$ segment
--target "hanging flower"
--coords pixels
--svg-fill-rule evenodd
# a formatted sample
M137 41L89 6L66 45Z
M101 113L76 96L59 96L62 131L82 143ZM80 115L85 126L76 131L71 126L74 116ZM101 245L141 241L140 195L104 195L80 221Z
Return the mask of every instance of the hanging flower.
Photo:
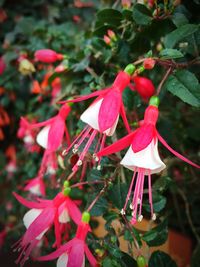
M158 145L158 140L166 147L177 157L195 167L200 168L200 166L192 162L172 149L160 135L156 129L156 124L158 117L159 113L158 108L159 99L156 97L152 97L150 100L150 104L145 112L144 119L141 126L136 130L125 137L119 140L115 143L105 148L95 156L100 157L107 155L120 151L129 146L129 149L122 160L121 163L123 166L133 171L134 173L129 189L124 207L120 213L125 214L125 210L127 206L135 179L137 179L135 183L134 195L130 206L132 209L132 218L131 222L134 224L137 220L141 221L143 217L141 213L142 211L143 188L145 176L149 177L148 178L149 196L149 200L152 220L156 220L156 216L153 211L152 193L151 184L151 174L158 173L163 170L166 166L162 161L159 156L157 145Z
M98 132L100 133L100 138L97 143L95 150L96 153L99 150L103 149L105 142L106 136L111 136L114 134L118 121L120 115L121 115L125 126L128 132L130 132L130 128L126 117L124 105L122 99L122 93L125 88L129 85L130 81L130 75L134 72L135 68L133 64L129 64L125 69L118 74L112 86L109 88L92 93L86 96L83 96L76 99L60 102L78 102L97 96L99 97L82 113L80 119L87 124L83 130L74 141L67 149L62 152L64 157L73 146L73 153L77 153L80 146L85 140L88 140L83 150L80 155L78 160L76 164L73 168L73 172L77 171L79 166L82 165L83 160ZM100 167L100 159L99 163L98 167Z
M88 260L92 267L98 267L99 265L89 249L85 242L87 235L90 230L89 222L90 218L90 214L88 212L84 212L82 216L82 221L79 223L77 231L75 237L67 243L63 245L58 249L54 252L48 255L44 256L38 258L39 261L47 261L52 260L56 258L58 258L57 263L57 267L70 267L74 266L79 267L84 267L85 265L85 254L88 259Z
M23 220L24 224L27 229L23 237L19 240L17 244L17 248L21 250L21 252L18 258L16 263L18 264L20 262L22 266L29 256L32 250L38 243L42 239L44 235L50 228L54 223L56 242L56 246L59 247L61 243L60 223L67 223L71 219L77 224L79 224L81 220L81 214L78 208L74 202L69 198L70 188L67 181L64 185L64 189L62 193L60 193L52 200L37 199L37 202L28 201L17 194L13 193L16 199L23 205L31 209L24 215Z
M35 53L35 58L39 61L46 63L52 63L59 60L61 60L65 57L61 54L59 54L54 51L50 49L40 49L42 50L37 50Z

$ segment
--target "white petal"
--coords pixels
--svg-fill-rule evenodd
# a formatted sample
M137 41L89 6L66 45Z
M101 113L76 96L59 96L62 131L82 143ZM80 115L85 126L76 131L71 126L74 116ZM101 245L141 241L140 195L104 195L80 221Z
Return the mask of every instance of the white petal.
M31 187L30 187L28 191L31 192L31 193L39 196L43 194L41 194L40 186L41 185L37 184L35 185Z
M94 129L99 130L98 117L101 104L103 100L104 99L100 99L100 100L90 105L89 108L84 111L80 118L82 121L86 123ZM119 116L118 116L115 122L111 128L107 129L104 133L108 136L112 136L114 133L118 122Z
M23 141L27 144L33 144L34 142L34 141L33 137L29 134L30 135L26 135L23 139Z
M43 128L38 134L36 138L37 143L44 148L47 149L48 141L48 135L50 128L50 126L47 126Z
M132 147L129 147L129 149L120 163L125 167L134 171L136 167L143 168L151 171L151 174L156 173L158 173L163 170L166 166L162 161L160 158L158 151L157 145L157 139L156 142L155 143L153 139L152 142L144 149L143 150L136 153L133 152ZM147 170L145 174L149 174Z
M56 267L67 267L68 259L68 255L69 254L65 253L63 254L58 258Z
M101 104L103 100L104 99L100 99L100 100L96 102L91 104L82 114L80 118L82 121L89 125L94 129L99 130L98 120L98 116Z
M59 212L60 212L59 218L59 222L62 223L66 223L70 221L70 218L67 210L65 206L61 211L61 213L59 208Z
M35 219L41 214L42 210L43 209L32 209L30 210L25 214L23 218L23 222L26 228L28 228Z

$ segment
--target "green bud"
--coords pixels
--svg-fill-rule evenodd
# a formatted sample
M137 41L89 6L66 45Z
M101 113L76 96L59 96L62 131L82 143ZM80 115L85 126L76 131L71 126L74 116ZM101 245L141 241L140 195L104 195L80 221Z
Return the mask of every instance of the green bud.
M64 196L68 196L70 193L71 192L71 188L69 187L65 187L63 191Z
M65 181L63 185L65 187L63 188L69 187L70 184L69 181Z
M138 74L144 71L145 69L145 67L144 66L140 66L137 70L137 72Z
M140 267L145 267L146 265L146 261L144 257L142 256L138 256L137 259L137 266Z
M90 219L90 213L88 212L83 212L82 217L82 222L89 223Z
M158 107L160 102L159 97L157 96L152 96L149 101L149 105L150 105Z
M133 64L128 64L124 70L124 72L125 72L130 75L132 75L134 72L136 68Z

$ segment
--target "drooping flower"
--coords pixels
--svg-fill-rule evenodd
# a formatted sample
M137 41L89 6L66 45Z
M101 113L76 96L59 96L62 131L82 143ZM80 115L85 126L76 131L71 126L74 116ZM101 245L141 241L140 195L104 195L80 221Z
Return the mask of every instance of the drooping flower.
M76 164L73 168L73 171L77 171L78 166L82 165L83 160L98 132L100 133L100 138L95 149L95 153L96 152L104 147L106 136L111 136L114 134L118 121L120 115L121 115L125 126L128 132L130 132L130 128L127 120L124 105L122 99L122 93L125 88L129 85L130 81L130 76L136 68L131 64L118 74L112 86L108 88L72 100L68 100L67 102L79 102L93 97L98 96L96 100L84 111L80 118L84 122L87 124L83 130L73 142L70 147L63 151L63 155L64 157L73 146L73 153L77 153L80 146L85 140L88 140L83 150L80 155L78 160ZM66 102L65 100L60 103Z
M88 212L84 212L82 216L82 221L79 223L75 237L67 243L63 245L58 249L54 252L48 255L44 256L38 258L39 261L47 261L52 260L58 258L57 263L57 267L84 267L85 265L85 254L88 259L88 260L92 267L98 267L99 265L86 244L85 240L86 240L87 235L90 230L89 222L90 218L90 214Z
M19 256L16 262L18 263L20 262L22 266L29 256L32 250L38 243L42 239L44 235L50 228L54 223L54 228L56 241L55 243L58 248L61 243L61 238L60 223L67 223L71 219L77 224L79 224L81 220L81 214L78 208L75 203L71 200L69 196L70 190L67 183L64 187L63 193L60 193L52 200L37 199L37 202L28 201L17 194L13 193L16 199L23 205L31 209L24 215L23 220L24 224L27 229L23 237L18 241L18 247L21 251Z
M64 58L62 54L59 54L54 51L55 50L47 49L40 49L42 50L37 50L35 53L35 58L39 61L46 63L52 63L56 61L61 60Z
M156 216L153 211L152 191L151 186L151 174L158 173L163 170L166 166L162 161L159 156L157 145L158 145L158 140L169 150L177 157L195 167L200 168L200 166L194 163L178 153L172 149L160 135L156 128L156 124L158 117L159 113L158 108L158 98L153 96L150 100L150 104L145 112L144 119L141 126L136 130L113 144L105 148L95 156L100 157L114 153L115 153L129 146L130 146L127 152L121 162L123 166L133 171L134 172L124 207L120 213L125 214L125 210L127 206L132 190L133 185L135 181L135 186L133 198L130 206L132 209L132 218L131 222L134 224L137 220L141 221L143 217L141 213L142 213L142 209L143 189L145 177L146 175L148 177L149 197L149 201L151 212L152 219L156 220Z

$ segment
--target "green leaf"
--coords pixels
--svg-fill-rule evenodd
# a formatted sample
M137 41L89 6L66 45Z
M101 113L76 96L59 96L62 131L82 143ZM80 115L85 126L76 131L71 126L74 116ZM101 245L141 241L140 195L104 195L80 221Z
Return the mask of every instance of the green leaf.
M120 25L121 21L123 18L122 14L118 10L112 9L106 9L99 11L97 14L97 21L95 27L96 28L97 28L104 25L113 25L115 27Z
M172 49L168 48L170 49L165 49L160 52L159 55L161 58L162 59L171 59L180 58L184 56L179 50L175 49Z
M177 265L174 260L172 260L170 256L167 254L161 251L157 251L153 252L150 258L149 262L148 267L177 267Z
M136 4L133 9L133 18L135 22L139 25L146 25L150 24L153 18L152 18L150 10L144 5L140 4Z
M169 177L167 176L163 176L158 179L156 181L153 185L153 191L157 191L162 193L163 192L167 190L173 183L174 185L174 181Z
M200 259L200 245L198 245L195 249L193 253L191 263L191 267L199 267Z
M124 205L126 198L128 190L128 185L124 183L121 184L119 181L118 184L114 185L110 191L109 194L109 198L112 202L118 209L122 209Z
M186 24L169 33L165 38L164 43L167 48L172 48L180 41L186 37L194 33L198 30L198 26L193 24Z
M102 197L101 197L95 204L91 210L90 212L91 216L101 216L107 211L108 207L108 203L106 199ZM88 198L88 205L94 200L97 194L93 193L95 194L90 195Z
M154 211L156 212L160 212L165 206L167 201L166 197L163 196L157 193L154 193L153 196L153 203ZM149 203L147 204L148 203L144 203L143 206L146 210L146 211L150 212L150 207Z
M152 246L157 246L161 245L166 242L168 235L167 220L164 220L162 223L151 230L145 233L142 238L147 244L147 245L151 247ZM155 265L158 266L160 265Z
M176 74L170 75L165 84L165 88L173 94L180 98L183 101L195 107L200 107L200 86L198 81L194 74L190 72L187 70L180 70L175 73Z
M137 267L137 263L134 258L131 257L131 256L124 252L122 252L121 262L123 265L121 266L128 267Z

